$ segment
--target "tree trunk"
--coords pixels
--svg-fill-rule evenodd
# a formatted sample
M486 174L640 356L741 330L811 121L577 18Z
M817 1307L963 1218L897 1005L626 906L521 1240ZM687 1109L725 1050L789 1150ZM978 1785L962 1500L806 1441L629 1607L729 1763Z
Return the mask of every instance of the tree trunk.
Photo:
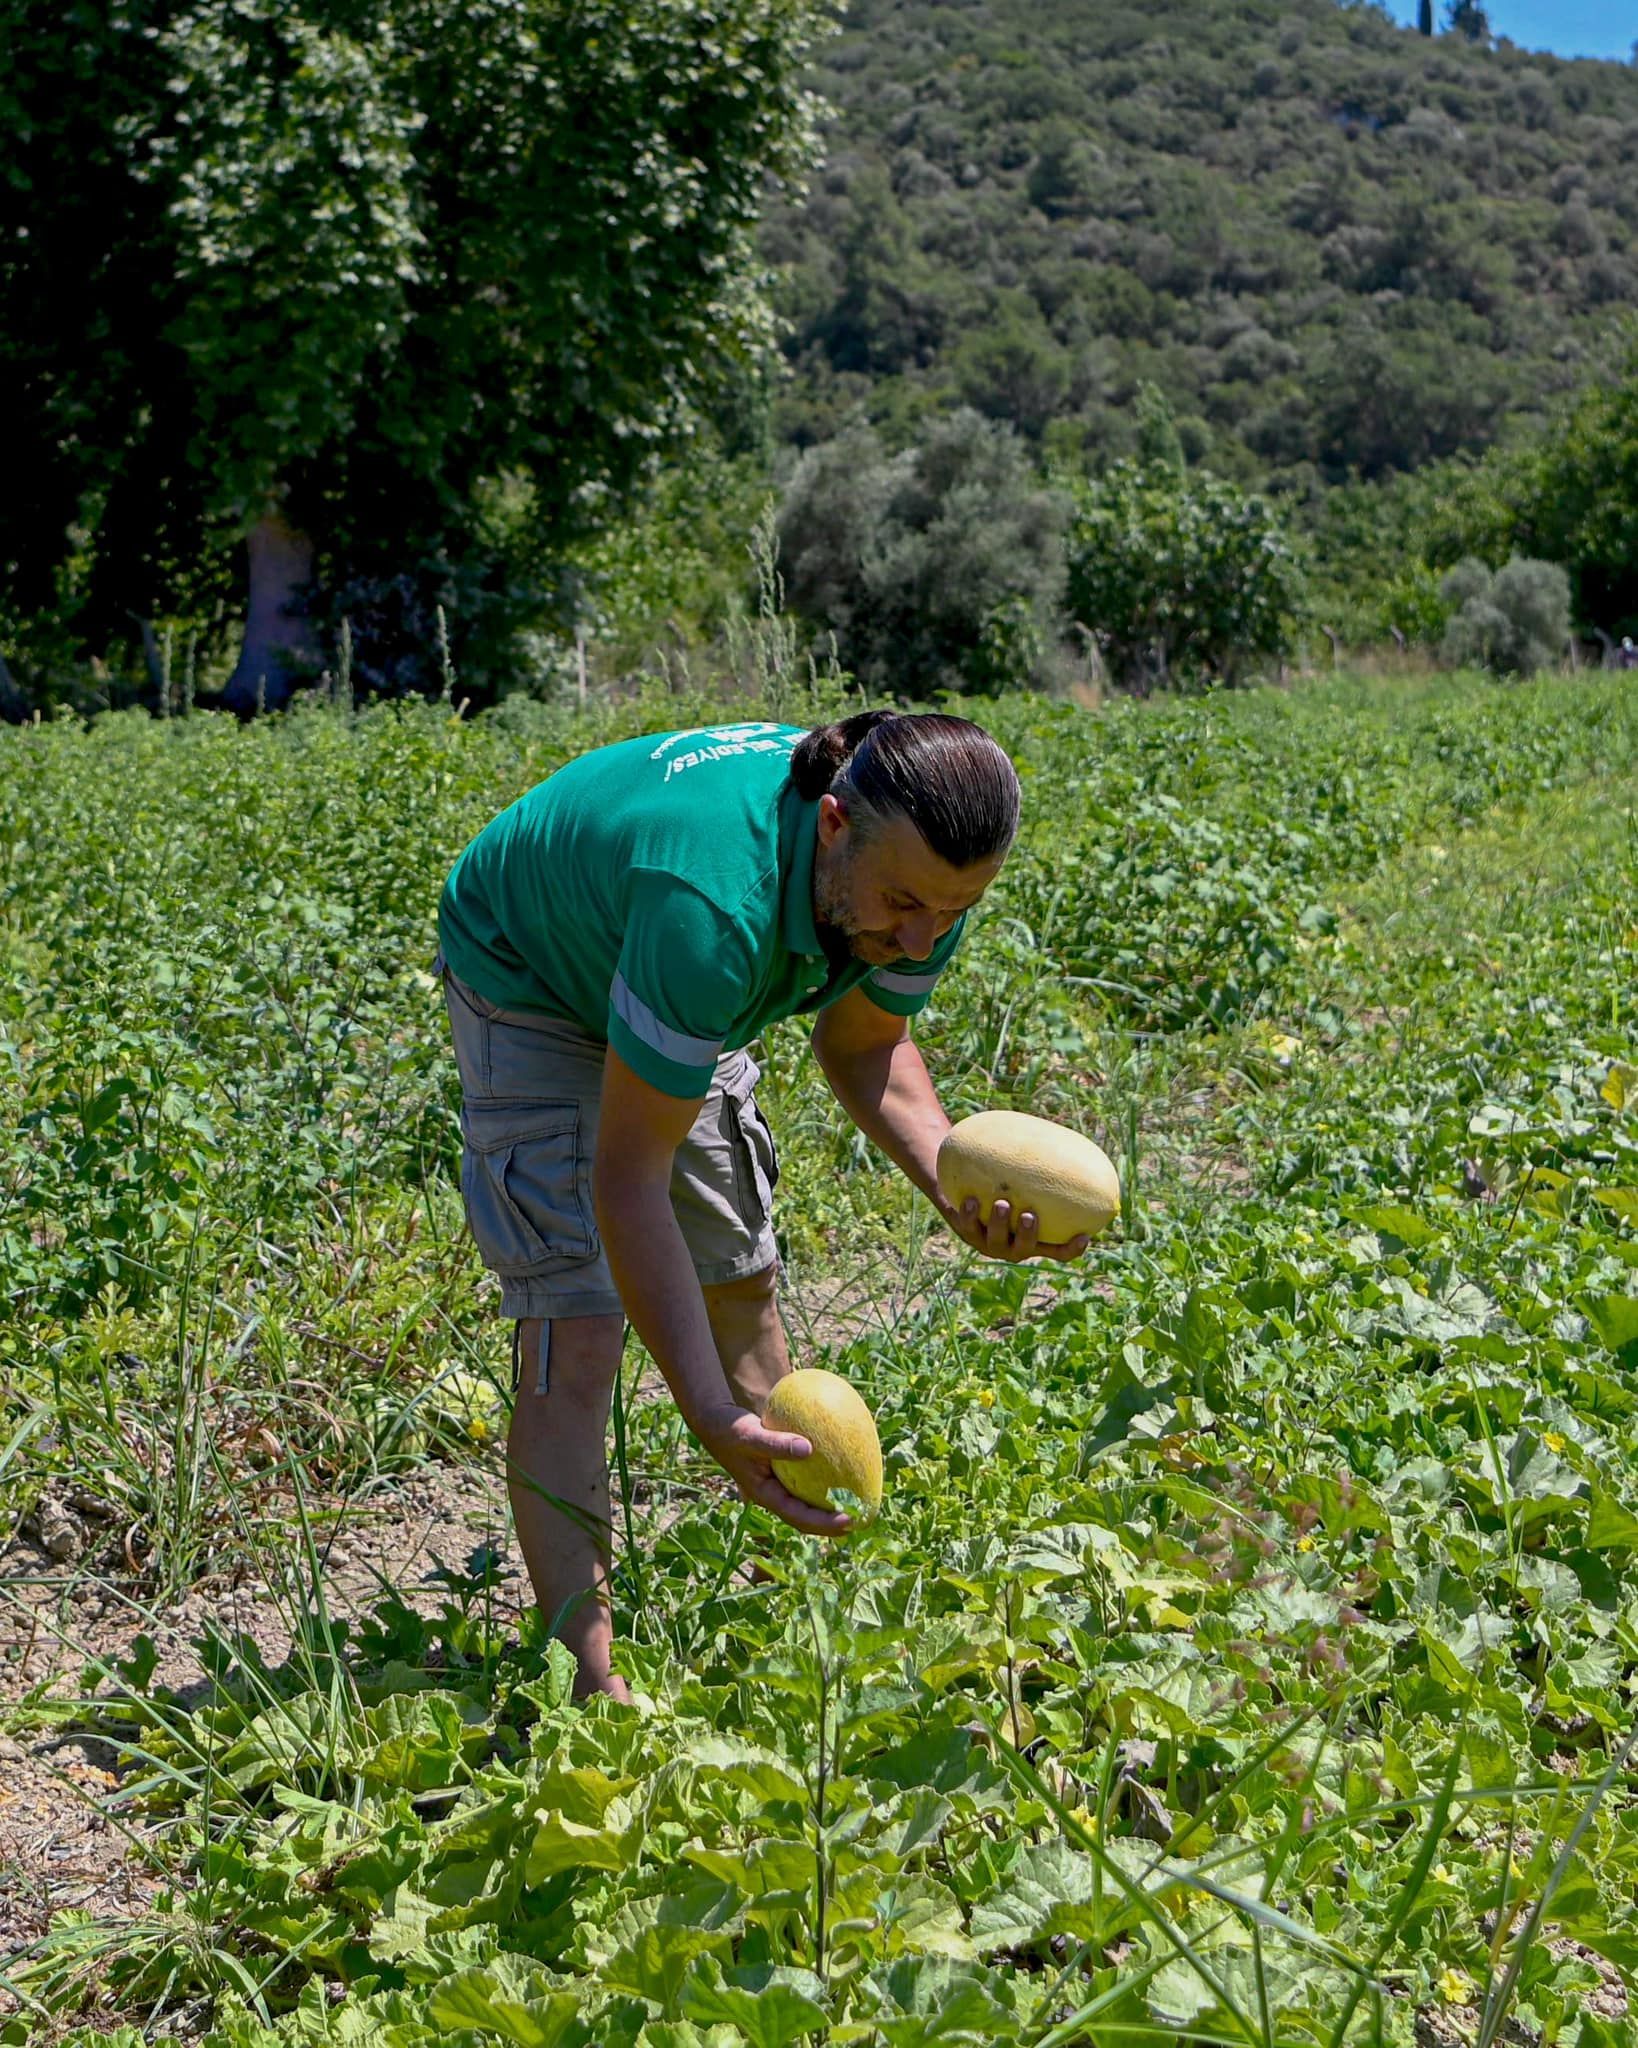
M2 653L0 655L0 720L15 723L23 722L29 714L28 698L16 683Z
M294 608L313 574L314 547L310 537L294 528L276 511L267 512L247 535L249 563L249 597L246 630L240 656L223 692L223 705L241 714L284 706L297 685L318 669L320 652L311 621Z

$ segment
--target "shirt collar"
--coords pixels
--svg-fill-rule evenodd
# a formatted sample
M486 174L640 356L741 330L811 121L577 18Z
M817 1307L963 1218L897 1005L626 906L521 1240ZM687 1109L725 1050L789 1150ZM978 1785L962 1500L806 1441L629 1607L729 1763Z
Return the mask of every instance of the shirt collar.
M787 786L781 835L783 873L782 892L782 925L784 940L789 952L811 957L822 957L823 951L817 932L813 909L814 866L817 842L818 800L804 801L792 786Z

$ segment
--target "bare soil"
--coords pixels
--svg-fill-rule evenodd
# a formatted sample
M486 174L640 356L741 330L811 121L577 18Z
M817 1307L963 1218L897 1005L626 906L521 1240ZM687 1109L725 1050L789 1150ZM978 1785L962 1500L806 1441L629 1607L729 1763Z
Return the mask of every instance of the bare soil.
M201 1652L207 1627L250 1639L271 1669L283 1664L292 1646L286 1619L267 1584L224 1577L200 1585L178 1604L160 1610L131 1593L129 1578L106 1553L66 1568L29 1537L20 1535L0 1552L0 1731L0 1794L0 1975L44 1933L53 1914L73 1907L112 1920L142 1915L163 1887L159 1866L137 1820L110 1810L108 1796L119 1784L106 1745L74 1735L70 1719L42 1728L38 1703L88 1697L99 1682L98 1661L130 1658L139 1633L149 1634L159 1655L151 1686L202 1699L211 1685ZM436 1612L445 1591L443 1572L465 1577L484 1548L493 1552L497 1619L513 1623L528 1600L521 1559L511 1538L498 1459L460 1468L432 1464L376 1499L351 1501L323 1517L326 1598L334 1615L360 1618L390 1590L422 1611Z

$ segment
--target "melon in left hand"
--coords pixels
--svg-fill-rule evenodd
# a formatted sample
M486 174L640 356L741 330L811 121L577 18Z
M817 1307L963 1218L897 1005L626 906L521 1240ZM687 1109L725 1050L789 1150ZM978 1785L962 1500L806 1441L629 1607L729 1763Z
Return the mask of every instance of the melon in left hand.
M883 1487L883 1460L874 1418L858 1391L842 1376L821 1368L794 1369L776 1384L761 1419L766 1429L802 1436L812 1445L812 1456L805 1460L772 1460L774 1474L793 1495L813 1506L830 1507L830 1488L843 1488L857 1498L868 1520L879 1512Z

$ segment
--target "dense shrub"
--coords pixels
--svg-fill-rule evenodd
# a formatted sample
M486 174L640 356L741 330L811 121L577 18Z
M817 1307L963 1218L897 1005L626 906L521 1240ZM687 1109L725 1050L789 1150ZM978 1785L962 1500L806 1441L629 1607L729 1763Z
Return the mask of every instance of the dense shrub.
M1164 683L1237 682L1257 660L1283 654L1303 598L1304 578L1299 557L1279 517L1264 499L1222 479L1158 464L1120 462L1082 489L1068 544L1068 600L1073 621L1095 636L1116 683L1142 691Z
M963 409L935 425L918 448L890 458L871 429L859 427L803 456L782 502L778 525L782 569L790 606L817 628L835 634L840 661L872 692L924 697L940 690L1000 690L1039 681L1062 580L1063 501L1038 483L1012 430Z
M1455 664L1482 667L1498 673L1530 674L1555 664L1562 655L1570 629L1570 591L1567 573L1555 563L1515 556L1494 574L1476 558L1465 559L1443 580L1442 593L1452 612L1444 636L1445 657Z

